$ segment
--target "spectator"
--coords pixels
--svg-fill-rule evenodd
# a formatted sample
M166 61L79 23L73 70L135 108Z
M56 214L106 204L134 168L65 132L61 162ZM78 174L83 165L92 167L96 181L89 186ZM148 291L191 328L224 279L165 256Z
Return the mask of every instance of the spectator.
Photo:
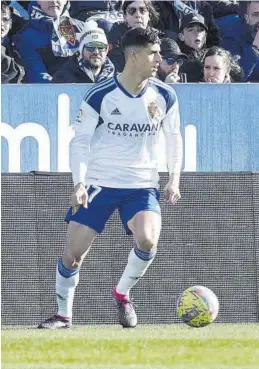
M214 46L208 50L205 56L203 74L204 72L204 82L213 83L220 83L241 82L243 77L241 68L232 56L230 52L221 48Z
M179 45L182 52L187 55L189 60L181 66L180 71L181 73L186 74L187 82L198 82L202 80L203 76L203 64L204 56L207 50L206 45L206 40L208 29L203 16L199 14L195 13L191 13L186 15L182 17L179 36L180 41Z
M219 31L214 18L213 14L213 10L209 2L203 1L186 1L176 0L172 3L174 3L174 8L178 10L178 15L180 19L180 23L181 25L181 20L185 15L193 13L202 15L205 20L208 29L207 42L207 47L216 46L220 43Z
M162 60L159 66L157 75L159 79L167 83L173 83L184 82L184 76L181 76L179 72L181 65L188 59L187 55L183 54L180 49L177 43L173 40L169 38L162 38L160 47L161 51Z
M110 47L109 56L115 67L117 71L121 72L125 65L125 61L123 53L121 49L121 40L126 31L132 28L139 27L146 28L155 24L158 19L158 15L154 8L148 0L142 1L125 1L122 6L124 17L124 22L115 22L112 28L108 35L108 39Z
M245 81L252 82L259 82L259 1L247 1L245 5L244 23L242 26L241 32L239 33L234 30L229 30L225 35L222 41L221 46L226 49L230 51L233 56L237 56L239 59L239 63L244 71L244 75Z
M26 73L26 78L28 83L44 83L51 82L52 77L70 57L78 50L80 34L84 27L84 23L78 20L71 18L68 12L68 4L66 0L46 1L42 1L32 2L30 11L31 17L27 24L14 38L15 43L22 58Z
M103 30L97 27L96 22L90 21L85 23L87 27L89 23L94 24L95 22L96 27L90 26L91 28L86 28L80 40L79 52L73 55L59 71L54 76L51 83L92 83L97 82L97 83L113 76L115 68L107 56L108 50L108 42L105 34Z
M12 43L10 39L9 40L7 36L12 27L12 20L11 11L7 3L3 1L1 4L1 83L21 83L23 79L24 75L24 70L20 62L18 54L13 50Z

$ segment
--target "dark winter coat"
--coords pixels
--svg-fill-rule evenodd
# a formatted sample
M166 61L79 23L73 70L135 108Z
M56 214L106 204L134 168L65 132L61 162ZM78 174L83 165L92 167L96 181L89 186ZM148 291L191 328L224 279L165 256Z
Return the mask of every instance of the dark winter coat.
M22 83L25 74L24 69L20 63L19 57L17 53L14 52L11 46L12 45L1 45L1 83Z
M233 3L233 1L211 1L210 4L212 6L214 15L215 21L220 31L220 34L221 40L229 30L233 30L235 32L239 32L242 27L242 22L240 17L239 16L239 6L237 3Z
M99 79L94 77L91 71L88 73L81 68L78 61L78 55L74 54L58 72L53 76L52 83L93 83L97 82L102 81L113 76L115 68L109 59L107 58L99 75Z
M159 20L157 25L157 29L164 31L169 31L177 33L179 32L179 17L177 13L177 12L172 5L172 2L162 1L154 1L153 4L156 10L159 14Z
M259 51L253 45L253 39L250 32L249 25L243 24L240 32L236 32L235 30L229 30L225 35L220 46L231 52L231 54L239 59L238 61L244 72L244 77L246 82L259 82Z
M205 47L200 50L197 51L189 47L183 43L179 41L179 45L182 52L188 56L189 60L183 64L180 68L180 73L186 75L187 82L201 82L203 79L203 64L205 55L208 49Z
M71 1L70 4L70 11L71 17L84 21L90 16L91 16L93 12L103 11L107 11L111 10L112 6L113 8L117 2L118 1L109 1L105 0L107 1Z

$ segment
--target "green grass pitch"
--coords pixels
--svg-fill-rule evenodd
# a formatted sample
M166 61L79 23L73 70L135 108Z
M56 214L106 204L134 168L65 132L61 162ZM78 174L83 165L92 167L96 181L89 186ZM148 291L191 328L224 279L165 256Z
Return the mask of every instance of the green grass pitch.
M123 329L118 326L76 326L70 330L51 331L47 330L38 330L30 328L12 329L3 328L2 333L2 369L259 369L259 324L219 324L215 323L200 329L190 328L182 324L174 325L140 325L135 329Z

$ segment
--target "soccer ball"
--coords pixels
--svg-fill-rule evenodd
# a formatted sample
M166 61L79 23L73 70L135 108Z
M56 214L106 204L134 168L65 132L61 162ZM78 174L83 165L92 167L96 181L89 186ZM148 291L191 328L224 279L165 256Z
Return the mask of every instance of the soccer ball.
M218 314L219 307L219 303L217 297L210 289L203 286L194 286L185 290L179 297L177 303L177 312L179 317L189 326L198 328L203 327L213 322L216 318Z

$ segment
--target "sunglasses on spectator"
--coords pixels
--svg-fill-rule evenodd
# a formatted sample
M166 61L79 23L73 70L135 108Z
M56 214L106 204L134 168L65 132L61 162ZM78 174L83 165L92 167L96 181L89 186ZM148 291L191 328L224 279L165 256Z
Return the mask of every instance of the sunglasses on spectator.
M173 65L176 61L177 63L177 64L181 66L184 62L184 60L178 57L162 57L163 59L167 61L168 65Z
M103 45L104 46L96 45L84 45L84 49L91 53L92 53L97 50L99 52L103 52L107 51L107 46Z
M148 9L145 7L138 7L140 8L132 7L128 7L126 11L128 14L129 15L133 16L137 11L138 9L139 11L143 16L147 11L148 13Z

